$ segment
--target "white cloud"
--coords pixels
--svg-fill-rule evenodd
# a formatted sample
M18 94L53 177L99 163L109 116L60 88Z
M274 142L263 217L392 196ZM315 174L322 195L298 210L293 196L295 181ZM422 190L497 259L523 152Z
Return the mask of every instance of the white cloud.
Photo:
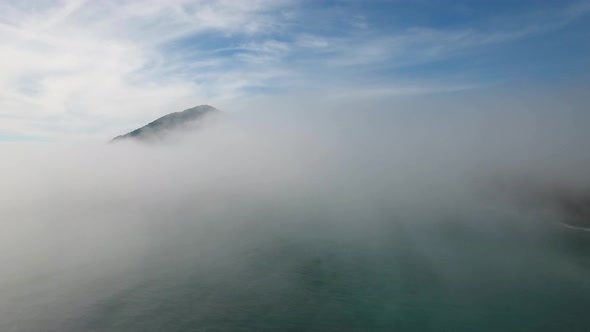
M151 118L157 115L198 103L222 94L236 94L232 89L250 84L247 75L238 80L224 81L221 76L211 81L212 86L201 86L198 78L179 76L160 77L163 71L183 71L183 63L170 62L158 49L162 44L180 37L212 31L228 34L254 34L277 24L269 11L285 2L259 0L246 3L232 1L145 1L109 2L64 1L48 3L35 9L23 8L11 2L0 2L0 53L2 57L0 64L0 117L12 120L0 122L0 132L55 138L67 133L88 133L99 128L113 134L121 130L121 126L110 126L116 117L123 128ZM195 71L215 65L215 58L191 62L191 70ZM277 47L268 43L267 47Z

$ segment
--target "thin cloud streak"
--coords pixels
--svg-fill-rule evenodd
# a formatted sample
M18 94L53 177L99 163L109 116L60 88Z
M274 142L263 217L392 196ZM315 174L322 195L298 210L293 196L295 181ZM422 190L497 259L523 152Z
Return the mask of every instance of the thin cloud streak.
M294 2L262 0L245 3L233 1L150 1L98 2L73 0L40 3L35 9L25 8L9 1L0 1L0 73L0 113L4 121L0 122L0 133L40 136L47 138L109 137L163 114L198 104L209 103L239 104L240 100L254 94L300 94L311 90L340 91L353 90L368 94L390 92L394 95L457 91L489 84L468 76L462 78L434 77L404 81L396 76L396 70L459 57L474 50L515 41L561 28L585 16L590 10L587 2L578 2L551 13L539 12L506 18L499 24L458 29L410 25L388 32L377 29L367 16L354 14L351 28L340 35L327 34L320 29L300 29L306 18L307 10ZM384 71L392 71L384 79L374 75Z

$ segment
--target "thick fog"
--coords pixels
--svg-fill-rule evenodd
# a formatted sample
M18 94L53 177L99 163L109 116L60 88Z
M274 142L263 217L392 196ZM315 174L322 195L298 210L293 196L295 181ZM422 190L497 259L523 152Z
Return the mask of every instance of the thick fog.
M492 297L523 292L522 309L537 301L526 290L571 287L579 292L567 314L577 315L590 292L588 263L571 252L585 232L566 223L567 218L588 218L590 183L589 116L575 108L533 110L517 103L484 109L476 101L459 106L452 99L431 104L416 100L414 110L409 100L395 105L352 103L328 107L274 107L234 111L223 106L224 115L189 134L151 145L131 142L106 143L3 143L0 167L0 331L115 331L134 326L135 330L183 330L189 320L206 322L222 331L228 322L252 319L254 312L265 312L268 327L287 316L299 323L350 309L344 305L349 297L372 304L371 315L385 317L410 305L405 298L432 304L444 298L477 315L496 312L489 308ZM430 275L445 292L425 297L412 282ZM582 210L573 216L561 200L567 196L578 202ZM165 321L179 325L170 326L155 318L164 307L175 313ZM356 286L369 296L362 300L349 292ZM109 315L117 315L118 327L104 322ZM287 301L304 310L296 317ZM420 268L407 262L409 256L419 259Z

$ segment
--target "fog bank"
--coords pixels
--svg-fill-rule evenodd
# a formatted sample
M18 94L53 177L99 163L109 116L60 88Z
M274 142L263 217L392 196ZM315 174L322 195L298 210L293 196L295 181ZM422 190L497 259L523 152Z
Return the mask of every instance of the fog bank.
M0 276L0 330L9 331L123 330L148 324L162 306L176 307L174 321L231 322L242 309L275 310L294 297L297 308L310 308L301 318L290 317L291 307L265 318L269 327L282 314L302 323L313 324L312 311L338 312L343 305L334 294L321 293L320 285L337 285L344 299L354 284L370 294L371 314L387 316L388 304L378 294L392 292L427 303L439 295L460 306L482 309L472 315L486 313L493 293L535 287L572 285L578 292L573 302L580 305L590 292L587 280L588 265L571 253L570 241L587 241L585 233L562 227L568 211L553 203L562 192L584 198L590 187L588 117L574 110L536 113L521 109L487 112L462 109L442 114L433 109L411 112L374 107L367 109L307 109L301 112L256 110L226 114L224 118L178 140L156 144L121 143L117 144L3 144L0 171L0 263L3 267ZM424 297L408 281L434 275L442 288L470 294L453 297L446 293ZM122 326L110 326L101 319L110 315L127 317ZM397 324L371 316L372 322L384 328ZM405 260L418 257L424 273ZM534 275L542 275L536 284L521 284ZM523 297L522 308L526 308L535 297ZM397 291L370 288L391 284ZM409 306L403 301L394 305L400 310ZM556 196L546 195L545 191L559 192ZM155 330L153 323L143 330Z

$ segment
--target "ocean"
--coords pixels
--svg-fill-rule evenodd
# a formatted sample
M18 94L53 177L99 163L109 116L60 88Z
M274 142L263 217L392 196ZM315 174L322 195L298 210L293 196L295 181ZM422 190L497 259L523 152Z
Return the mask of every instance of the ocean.
M367 331L590 331L590 319L590 233L569 229L555 223L537 223L530 221L516 225L513 220L474 223L469 220L447 220L435 223L397 222L392 219L362 220L344 227L339 221L309 218L304 222L293 222L300 215L290 215L283 221L272 222L252 219L238 223L216 223L196 227L189 219L167 225L155 224L141 235L144 240L130 239L130 243L106 244L89 252L79 241L80 252L67 255L42 271L22 273L8 282L5 274L2 286L0 331ZM109 233L97 235L103 238L121 236L122 241L129 233Z

